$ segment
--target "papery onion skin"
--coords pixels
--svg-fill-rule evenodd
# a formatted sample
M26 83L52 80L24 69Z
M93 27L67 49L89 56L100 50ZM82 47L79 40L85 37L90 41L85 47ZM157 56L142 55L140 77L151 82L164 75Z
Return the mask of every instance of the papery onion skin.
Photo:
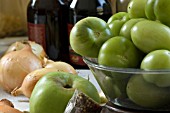
M29 73L25 78L20 88L16 87L11 93L13 96L17 96L22 94L29 98L30 98L32 92L34 88L34 87L40 78L46 74L50 72L55 72L60 71L55 68L40 68L42 69L38 69Z
M14 42L16 43L12 43L8 48L5 53L6 54L10 52L20 50L24 48L25 46L25 44L21 42Z
M14 107L13 103L7 99L4 99L0 100L0 105L7 105L11 107Z
M47 55L44 49L41 45L37 43L32 41L28 41L28 42L31 47L34 54L39 57L42 62L44 59L45 57L46 59Z
M60 61L56 61L54 62L50 62L45 65L45 68L55 68L59 70L64 72L68 72L73 74L77 74L76 70L73 68L74 67L69 64L65 62Z
M52 60L45 57L43 62L44 62L43 66L45 69L45 66L51 63L56 62Z
M31 47L27 45L22 49L17 51L13 51L6 54L1 58L0 63L0 84L2 85L3 89L7 91L7 92L11 92L14 88L19 87L20 87L26 75L31 72L37 69L43 68L42 67L42 63L38 57L32 52Z

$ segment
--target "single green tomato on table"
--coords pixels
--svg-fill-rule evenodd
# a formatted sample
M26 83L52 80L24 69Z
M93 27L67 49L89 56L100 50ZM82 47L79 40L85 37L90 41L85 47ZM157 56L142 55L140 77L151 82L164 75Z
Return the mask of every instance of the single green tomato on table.
M70 44L73 50L77 53L83 56L92 57L97 57L98 55L99 50L103 43L107 40L113 36L113 35L107 23L103 20L99 18L95 17L87 17L77 22L72 29L70 33Z
M115 14L114 14L109 18L107 23L109 26L113 34L113 36L118 36L120 32L120 30L124 23L129 20L129 16L127 12L119 12Z
M102 46L99 52L98 61L99 64L107 66L117 67L126 68L137 67L139 65L140 61L140 55L141 55L139 51L132 42L128 39L124 37L120 36L116 36L106 41Z
M60 72L52 72L43 76L37 83L34 89L30 98L30 112L33 113L63 113L69 101L76 89L82 92L95 101L95 102L100 103L101 100L97 90L93 84L89 81L88 80L76 75L70 74L72 73Z
M170 69L170 51L166 50L156 50L151 52L145 56L141 63L141 69L148 70L159 70ZM169 87L170 85L170 74L143 74L144 79L148 82L152 83L160 87Z

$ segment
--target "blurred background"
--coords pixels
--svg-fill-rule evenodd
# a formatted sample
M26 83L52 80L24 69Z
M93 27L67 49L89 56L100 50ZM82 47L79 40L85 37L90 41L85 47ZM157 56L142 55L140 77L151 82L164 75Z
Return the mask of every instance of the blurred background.
M0 38L6 37L9 36L19 36L24 35L22 36L26 35L27 30L26 17L26 10L29 0L0 0Z
M10 44L18 40L28 39L27 38L27 22L26 11L29 0L0 0L0 57L7 48Z

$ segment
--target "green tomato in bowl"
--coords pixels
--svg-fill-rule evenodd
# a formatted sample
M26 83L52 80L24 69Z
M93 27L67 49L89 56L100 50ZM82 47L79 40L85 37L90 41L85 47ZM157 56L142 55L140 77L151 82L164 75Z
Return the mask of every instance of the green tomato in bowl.
M146 4L145 5L145 13L147 18L151 20L156 20L156 17L154 11L154 5L156 0L147 0Z
M156 50L151 52L145 56L141 63L141 69L148 70L155 70L168 69L170 70L170 51L166 50ZM143 74L144 79L148 82L152 83L160 87L169 87L170 85L170 71L169 73L169 74Z
M131 77L127 85L126 91L127 89L127 94L130 100L136 104L142 107L148 108L149 109L156 108L160 108L165 106L169 104L170 104L170 87L168 87L162 88L155 85L144 80L143 76L141 75L135 75Z
M134 18L136 19L131 19L129 20L125 23L124 24L121 28L120 31L119 35L121 36L125 36L124 37L129 39L130 41L131 39L131 28L137 23L143 20L146 20L143 18Z
M113 37L113 32L112 34L111 30L108 25L105 21L99 18L95 17L86 17L77 22L72 29L70 33L70 44L73 50L77 53L83 56L91 57L96 58L98 55L99 50L103 43L110 38Z
M109 24L116 20L125 21L129 20L129 16L127 12L119 12L114 14L108 19L107 23Z
M145 11L145 5L147 0L131 0L128 5L127 9L128 15L129 13L130 18L146 18Z
M145 53L148 53L154 50L161 49L165 49L170 50L170 28L167 26L159 22L155 21L148 20L144 20L137 23L132 27L131 32L131 38L136 47L138 48Z
M113 34L113 36L118 36L120 32L120 30L124 23L130 19L129 16L130 15L126 12L119 12L115 14L114 14L109 18L107 23L109 26Z
M137 67L140 63L141 56L140 52L130 40L122 36L116 36L111 38L104 43L100 49L98 57L98 62L100 65L123 68L133 68Z
M164 24L170 27L170 21L169 16L170 18L170 12L169 14L170 10L170 0L155 0L154 7L154 13L157 19Z

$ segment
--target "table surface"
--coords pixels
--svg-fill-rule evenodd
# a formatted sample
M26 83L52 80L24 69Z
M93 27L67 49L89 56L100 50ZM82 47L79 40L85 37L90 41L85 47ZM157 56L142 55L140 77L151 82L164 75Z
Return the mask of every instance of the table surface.
M10 94L5 92L1 87L0 89L0 100L3 99L7 99L11 101L14 105L15 108L20 110L21 111L29 111L29 99L27 97L23 96L24 95L13 97L15 96L10 95ZM100 94L103 94L96 80L90 70L77 70L79 76L83 76L81 77L88 79L89 77L89 81L93 83L96 87Z

